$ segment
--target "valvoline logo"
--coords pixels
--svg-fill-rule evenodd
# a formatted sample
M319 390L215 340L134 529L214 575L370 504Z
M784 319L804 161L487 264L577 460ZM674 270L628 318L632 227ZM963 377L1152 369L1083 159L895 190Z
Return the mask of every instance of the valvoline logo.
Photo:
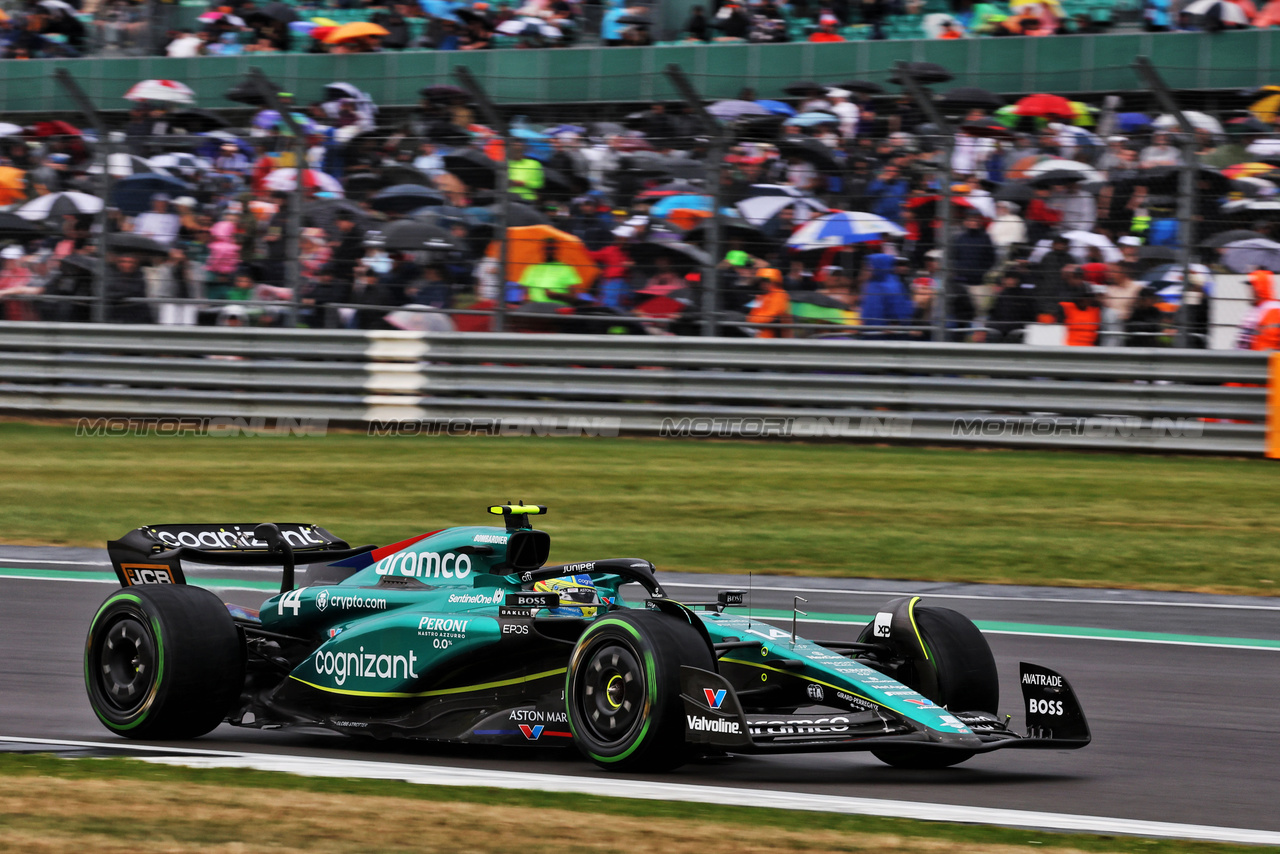
M719 710L726 696L726 689L716 689L704 688L704 694L710 709Z
M931 700L925 699L908 699L905 701L922 707L935 707L935 704Z
M524 736L529 740L538 740L545 728L542 724L536 725L520 724L519 729Z

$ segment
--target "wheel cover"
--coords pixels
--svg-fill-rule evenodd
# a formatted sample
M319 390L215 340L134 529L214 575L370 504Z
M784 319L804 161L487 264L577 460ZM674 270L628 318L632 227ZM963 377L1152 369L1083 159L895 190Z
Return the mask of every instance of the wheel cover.
M616 638L606 638L589 647L582 658L586 664L576 670L572 692L575 722L579 722L591 739L605 747L624 745L644 723L646 706L646 678L640 655L628 642Z
M127 717L141 709L150 697L150 688L156 676L157 664L157 649L150 628L136 616L130 614L122 616L108 625L96 641L91 673L101 701L118 714Z

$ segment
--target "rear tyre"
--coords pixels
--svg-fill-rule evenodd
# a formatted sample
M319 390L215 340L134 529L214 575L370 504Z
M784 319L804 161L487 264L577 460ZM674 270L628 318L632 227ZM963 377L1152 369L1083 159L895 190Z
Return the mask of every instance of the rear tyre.
M148 585L126 588L110 595L93 618L86 641L84 665L87 691L94 712L109 730L125 737L143 739L186 739L204 735L223 721L238 699L244 682L243 639L223 603L208 590L184 585Z
M569 724L579 750L600 767L623 770L668 770L686 762L691 753L684 739L684 709L680 694L680 666L685 665L715 671L715 661L703 637L691 626L670 615L649 611L618 611L593 623L578 641L569 663L565 692Z
M920 607L914 611L917 627L937 671L938 690L926 690L916 665L908 662L894 678L951 711L982 711L995 714L999 704L999 682L995 661L986 639L972 622L956 611L944 608ZM961 750L943 750L902 746L871 751L878 759L895 767L918 769L934 769L954 766L972 757L974 753Z

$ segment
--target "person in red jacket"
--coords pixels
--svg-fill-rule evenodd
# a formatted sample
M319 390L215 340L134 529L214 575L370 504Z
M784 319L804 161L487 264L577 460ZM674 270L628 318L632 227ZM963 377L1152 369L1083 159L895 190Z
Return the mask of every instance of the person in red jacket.
M1272 271L1260 267L1249 274L1248 280L1253 290L1253 306L1241 322L1237 347L1241 349L1260 350L1280 350L1280 302L1275 297L1275 278Z

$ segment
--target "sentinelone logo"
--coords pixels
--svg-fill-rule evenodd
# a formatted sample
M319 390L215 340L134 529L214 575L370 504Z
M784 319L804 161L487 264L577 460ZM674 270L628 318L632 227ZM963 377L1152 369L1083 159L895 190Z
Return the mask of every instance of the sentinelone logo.
M320 437L327 433L328 419L323 418L207 417L156 418L116 418L80 418L76 425L76 436L104 437L147 436L177 437L186 436L217 437L303 436Z
M864 417L853 419L846 417L696 417L677 419L665 418L658 429L661 437L701 438L722 437L751 438L910 438L912 434L912 418L908 416Z
M959 418L952 422L951 437L956 438L1085 438L1089 439L1188 438L1200 438L1204 431L1204 422L1198 419L1176 418L1154 418L1093 416L1095 417L1036 417L1015 420L995 418Z
M586 436L617 437L621 431L621 419L617 417L559 416L514 416L498 418L455 418L396 421L376 421L368 423L368 436L399 436L442 435L463 436L474 435L497 436L540 436L555 437Z

